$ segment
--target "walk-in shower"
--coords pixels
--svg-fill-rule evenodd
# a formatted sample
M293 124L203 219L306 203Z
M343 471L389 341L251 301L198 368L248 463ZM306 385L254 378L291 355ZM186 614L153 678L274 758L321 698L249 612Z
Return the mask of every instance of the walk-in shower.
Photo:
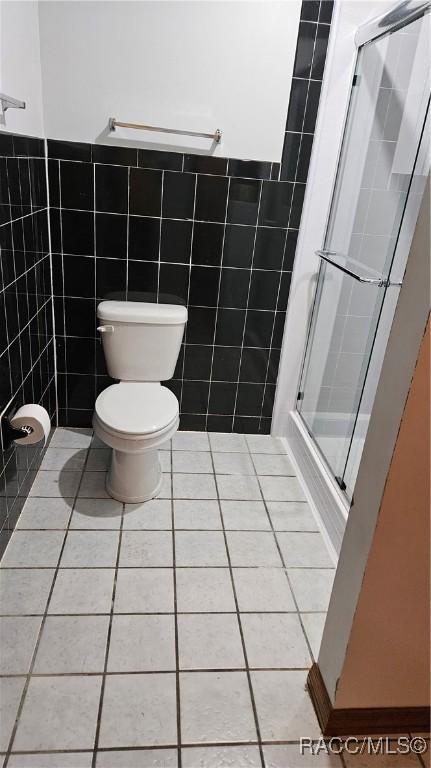
M375 344L386 293L399 291L408 253L400 246L400 234L409 194L417 195L422 169L418 152L425 123L429 99L429 19L426 15L378 38L363 43L359 48L348 116L324 245L318 253L322 260L298 396L297 408L341 488L351 497L353 490L372 403L384 346ZM386 328L390 318L384 316Z
M308 437L311 450L345 499L346 510L351 501L386 344L407 262L410 244L429 167L428 151L430 82L429 67L430 33L430 3L403 3L383 17L360 28L356 34L357 55L340 153L323 243L316 242L314 249L320 261L292 418ZM337 549L341 533L339 529L333 542Z

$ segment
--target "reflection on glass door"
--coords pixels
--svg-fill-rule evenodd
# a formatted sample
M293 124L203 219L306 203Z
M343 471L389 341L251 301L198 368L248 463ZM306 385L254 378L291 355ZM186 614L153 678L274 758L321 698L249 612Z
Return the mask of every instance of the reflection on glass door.
M401 227L405 223L407 203L415 196L419 198L423 188L423 169L419 161L429 106L429 19L426 15L393 32L364 45L359 50L349 109L324 246L320 252L321 263L298 395L297 409L341 488L351 497L354 486L392 315L381 310L394 305L392 291L399 293L409 250L399 239Z

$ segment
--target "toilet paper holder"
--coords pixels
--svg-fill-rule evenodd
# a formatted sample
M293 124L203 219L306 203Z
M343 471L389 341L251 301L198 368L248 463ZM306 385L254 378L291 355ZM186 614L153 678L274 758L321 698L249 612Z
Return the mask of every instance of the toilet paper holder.
M2 446L3 450L7 450L14 441L24 438L31 434L35 430L30 426L13 427L10 420L16 412L16 410L14 410L8 414L3 414L0 425Z

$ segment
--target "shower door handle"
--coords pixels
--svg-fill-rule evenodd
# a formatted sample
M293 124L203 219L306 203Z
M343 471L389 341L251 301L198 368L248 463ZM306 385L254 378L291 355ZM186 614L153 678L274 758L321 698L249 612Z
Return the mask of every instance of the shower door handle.
M340 255L335 252L323 249L315 251L315 253L319 258L328 263L359 282L378 286L379 287L400 286L402 282L390 282L389 278L386 278L382 276L375 278L366 277L359 274L348 267L340 263L335 259Z

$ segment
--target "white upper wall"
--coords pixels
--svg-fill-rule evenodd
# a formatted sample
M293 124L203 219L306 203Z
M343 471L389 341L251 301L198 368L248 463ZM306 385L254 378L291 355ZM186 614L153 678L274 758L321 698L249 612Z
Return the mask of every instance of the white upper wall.
M0 128L9 132L44 137L42 93L39 39L39 17L37 0L2 1L0 3L0 91L10 96L26 102L26 110L9 109L4 116L0 118Z
M140 1L87 2L42 0L39 4L45 127L47 136L54 139L109 143L125 143L154 148L174 148L205 152L211 148L211 140L168 136L118 129L114 140L106 134L108 118L207 132L220 128L224 138L213 154L246 159L280 161L300 14L300 0L246 2Z

